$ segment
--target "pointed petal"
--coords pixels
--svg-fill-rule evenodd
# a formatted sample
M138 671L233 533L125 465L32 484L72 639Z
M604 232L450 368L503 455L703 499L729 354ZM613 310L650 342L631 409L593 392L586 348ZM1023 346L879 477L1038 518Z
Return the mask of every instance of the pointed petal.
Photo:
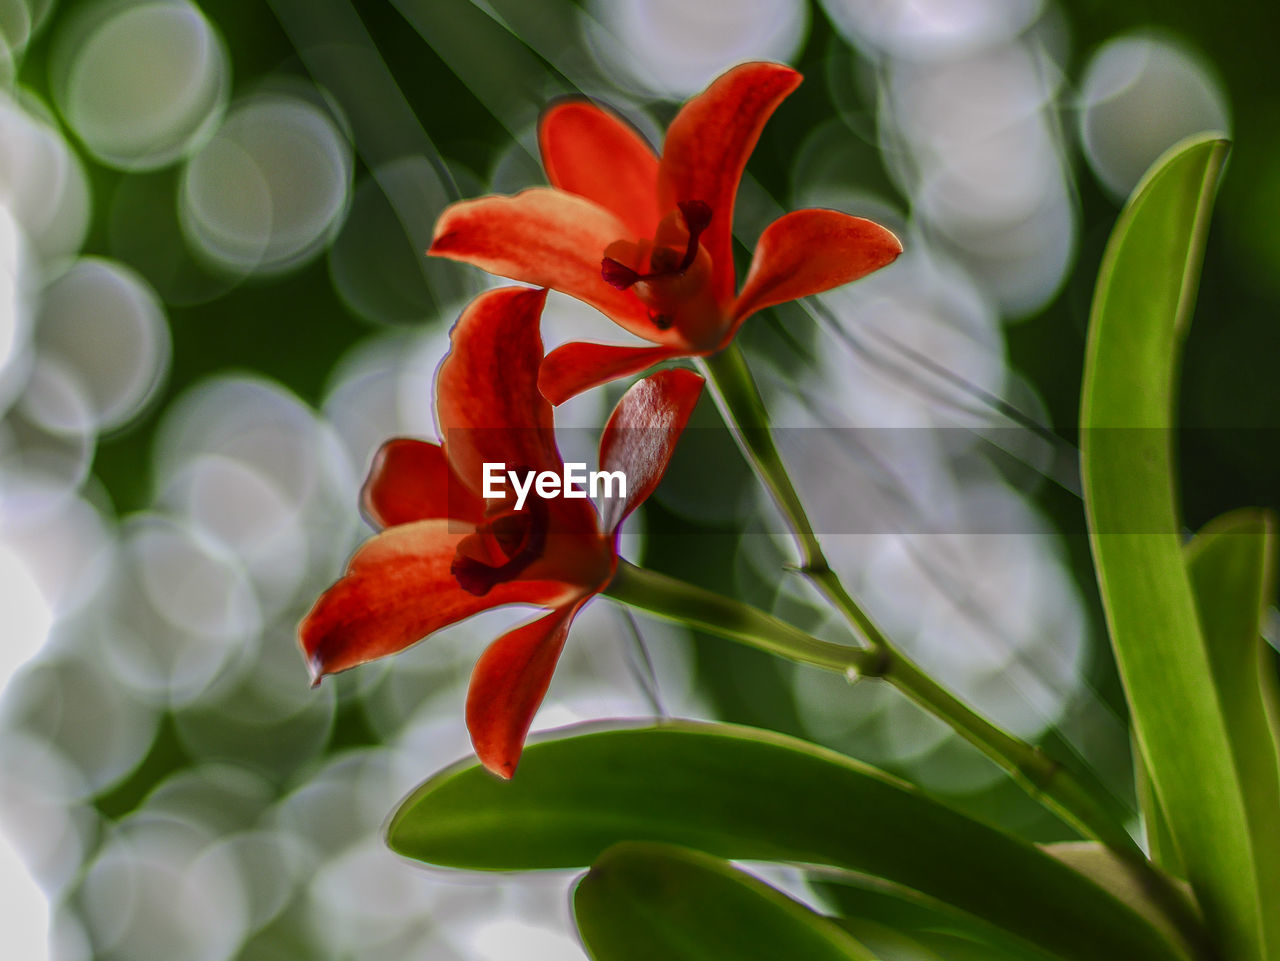
M443 449L440 445L410 438L395 438L384 443L376 454L361 493L361 502L365 514L379 529L431 518L452 518L478 523L484 512L484 502L452 474Z
M551 185L591 200L617 216L636 238L652 238L660 216L657 203L658 159L651 147L636 130L609 110L587 101L572 100L555 104L543 113L539 127L539 142L544 167Z
M367 541L354 555L344 576L321 596L299 626L299 641L315 680L374 659L399 652L439 629L490 608L513 602L552 607L577 591L556 582L523 580L499 584L481 598L463 591L450 571L457 545L471 530L451 530L451 522L439 518L393 527Z
M733 205L743 170L766 122L781 101L799 85L802 75L782 64L757 62L743 64L721 75L704 92L688 101L669 127L660 164L660 205L663 210L673 209L680 201L702 201L712 208L712 220L701 241L712 257L714 292L719 303L728 303L734 295L735 279L732 251Z
M871 221L826 209L807 209L788 213L768 226L759 239L747 277L734 309L734 327L751 314L766 307L824 291L858 279L892 262L902 251L902 244L892 232Z
M554 611L535 621L516 628L495 641L486 649L473 670L466 703L467 724L477 756L486 768L503 778L510 779L514 773L532 720L546 693L573 618L582 602Z
M653 493L664 475L679 439L700 397L704 382L701 376L687 369L677 368L662 371L638 382L625 393L614 410L602 435L599 462L601 471L622 471L626 479L626 497L609 499L603 507L603 518L606 530L614 531L630 513Z
M651 323L647 310L634 293L614 288L604 281L600 268L606 248L617 241L631 239L629 229L615 215L590 200L553 188L531 188L510 197L490 196L449 205L437 221L434 240L427 253L469 263L497 275L566 293L602 311L619 325L654 343L673 341L679 334L664 334Z
M538 382L541 392L552 404L559 405L574 396L593 387L640 372L666 360L687 355L688 351L679 347L638 347L575 342L565 344L549 353L541 365Z
M451 348L437 374L437 415L451 465L459 478L477 495L482 494L483 463L505 463L508 469L561 470L562 462L556 447L551 406L537 389L537 375L543 352L539 324L546 291L531 288L509 287L483 292L463 312L451 333Z

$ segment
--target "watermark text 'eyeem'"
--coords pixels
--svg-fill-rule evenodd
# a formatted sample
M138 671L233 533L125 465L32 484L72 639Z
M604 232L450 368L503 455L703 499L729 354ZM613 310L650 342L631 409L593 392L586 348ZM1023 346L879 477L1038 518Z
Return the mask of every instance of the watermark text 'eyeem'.
M522 509L531 490L540 498L550 499L560 496L571 499L627 497L627 480L624 471L587 471L585 463L564 463L562 475L552 471L508 470L505 463L484 462L483 467L483 496L487 499L501 499L507 496L506 485L508 481L516 496L515 510Z

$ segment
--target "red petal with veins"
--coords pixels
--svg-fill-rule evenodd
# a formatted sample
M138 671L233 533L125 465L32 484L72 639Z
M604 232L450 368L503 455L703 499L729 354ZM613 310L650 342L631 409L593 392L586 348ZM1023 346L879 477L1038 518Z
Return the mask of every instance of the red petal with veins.
M758 241L746 280L734 308L734 330L748 315L767 307L834 288L858 279L894 261L902 251L902 244L891 231L871 221L826 209L808 209L788 213L768 226Z
M542 362L538 382L542 394L553 404L558 405L588 389L647 369L666 360L690 354L688 350L680 347L635 347L573 342L553 350Z
M539 126L539 142L544 167L551 185L589 199L615 214L627 226L634 239L652 237L660 215L657 204L658 158L650 146L635 129L610 111L586 101L577 100L558 103L543 113Z
M651 342L671 342L677 334L665 336L654 327L643 304L633 293L612 288L600 275L605 249L616 241L629 239L630 231L614 214L590 200L553 188L530 188L511 197L489 196L450 205L440 216L428 254L469 263L500 276L566 293L602 311L619 325Z
M366 515L379 529L430 518L453 518L478 523L484 515L484 502L453 474L440 445L410 438L395 438L384 443L376 454L361 493L361 504Z
M562 464L554 438L552 408L537 389L538 368L543 355L539 326L546 290L510 287L483 292L465 309L451 332L451 348L437 372L437 415L449 460L458 477L477 494L482 494L483 463L504 463L509 468L561 472Z
M367 541L354 555L344 576L321 595L299 626L299 641L314 678L342 671L373 659L397 653L439 629L490 608L515 602L554 608L581 590L557 582L520 580L499 584L481 598L463 591L450 571L458 543L470 532L453 532L447 519L431 519L393 527Z
M625 393L615 408L601 438L599 461L601 471L622 471L626 477L627 493L625 499L610 499L602 510L605 529L614 532L625 518L654 492L665 473L678 441L697 404L704 382L701 376L687 369L672 369L662 371L638 382Z
M748 158L758 140L764 125L781 101L800 85L802 75L782 64L757 62L740 65L720 76L704 92L688 101L673 121L667 134L660 165L660 208L673 209L679 201L702 201L712 208L712 220L701 242L712 257L714 294L721 305L730 302L734 294L735 276L732 249L733 202Z
M547 690L573 618L581 606L580 602L552 612L537 620L516 628L492 643L484 652L473 670L466 703L466 721L477 756L487 769L508 780L515 772L529 728Z

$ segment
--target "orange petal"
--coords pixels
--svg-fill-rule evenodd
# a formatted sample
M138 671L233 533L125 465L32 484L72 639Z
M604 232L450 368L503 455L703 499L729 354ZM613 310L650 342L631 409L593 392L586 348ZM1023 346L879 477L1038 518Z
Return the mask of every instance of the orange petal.
M537 388L537 375L543 352L539 325L545 290L509 286L480 294L463 312L451 332L451 348L437 374L437 414L449 459L457 476L477 494L483 494L483 463L504 463L508 469L550 470L559 473L562 465L554 437L552 410Z
M551 188L531 188L510 197L490 196L451 205L440 215L429 254L469 263L497 275L566 293L602 311L619 325L648 340L666 343L679 335L664 336L649 319L647 309L632 292L618 290L605 282L600 271L605 249L618 240L633 239L627 226L610 211L583 197Z
M542 394L553 404L558 405L582 392L599 385L637 373L662 362L689 353L686 349L679 347L635 347L575 342L565 344L549 353L540 366L538 382Z
M636 239L652 237L660 215L657 204L658 160L653 150L636 130L609 110L583 100L570 100L553 105L542 114L539 127L539 141L544 167L551 185L594 201L617 216Z
M826 209L808 209L788 213L768 226L758 241L747 277L734 309L734 329L750 314L770 306L827 290L858 279L892 262L902 251L902 244L892 232L871 221Z
M626 479L626 498L609 499L603 509L605 530L614 531L630 513L653 493L665 473L678 441L700 397L704 382L702 377L688 369L668 369L639 381L624 394L615 408L601 438L599 461L601 471L622 471Z
M552 612L537 620L516 628L495 641L486 649L473 670L466 703L467 726L478 758L489 770L505 779L513 777L532 720L546 693L573 617L581 606L581 602Z
M678 201L703 201L712 207L712 220L701 240L713 260L713 290L719 303L728 303L734 295L735 277L732 250L733 207L738 186L748 158L756 144L766 121L785 97L800 84L802 76L790 68L777 63L755 62L737 66L716 79L705 91L687 102L673 121L667 134L660 165L660 205L663 210L674 209Z
M471 531L452 531L449 520L431 519L392 527L367 541L354 555L344 576L321 596L299 626L299 641L314 678L342 671L373 659L397 653L439 629L487 609L505 604L522 603L551 607L580 591L555 582L523 580L499 584L482 598L463 591L450 571L457 545Z
M379 529L429 518L453 518L478 523L484 513L484 502L454 475L450 469L441 445L408 438L395 438L384 443L376 454L361 493L362 506L367 516Z

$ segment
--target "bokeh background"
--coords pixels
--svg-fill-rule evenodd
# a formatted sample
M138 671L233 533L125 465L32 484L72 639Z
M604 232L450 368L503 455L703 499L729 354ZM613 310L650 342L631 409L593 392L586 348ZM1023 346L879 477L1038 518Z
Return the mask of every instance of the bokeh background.
M882 220L900 233L908 251L894 266L847 289L752 320L744 336L819 528L848 583L918 660L1004 725L1088 766L1133 810L1122 700L1104 642L1082 529L1074 433L1087 308L1101 250L1122 200L1152 159L1188 133L1225 130L1236 142L1214 223L1183 384L1181 453L1188 525L1242 503L1280 505L1280 323L1280 87L1274 67L1277 16L1263 0L1206 4L1189 0L582 0L1 0L0 8L0 922L7 958L65 961L580 959L564 896L571 877L479 878L424 872L385 852L378 831L392 804L423 776L468 753L461 709L468 670L486 640L526 612L497 611L312 691L292 634L298 618L365 534L355 495L373 448L391 434L434 436L431 381L459 306L492 280L421 254L447 201L542 183L533 132L542 103L578 92L610 102L657 142L680 101L738 60L770 57L797 65L807 78L768 126L742 186L735 228L747 246L780 210L819 204ZM993 767L892 691L831 678L597 603L578 622L537 727L612 716L712 716L794 732L882 765L1035 840L1065 835ZM702 405L697 444L686 444L657 498L630 525L624 553L840 636L786 564L790 548L710 406ZM583 459L614 395L600 390L561 409L566 449ZM553 296L546 340L617 337L603 317Z

